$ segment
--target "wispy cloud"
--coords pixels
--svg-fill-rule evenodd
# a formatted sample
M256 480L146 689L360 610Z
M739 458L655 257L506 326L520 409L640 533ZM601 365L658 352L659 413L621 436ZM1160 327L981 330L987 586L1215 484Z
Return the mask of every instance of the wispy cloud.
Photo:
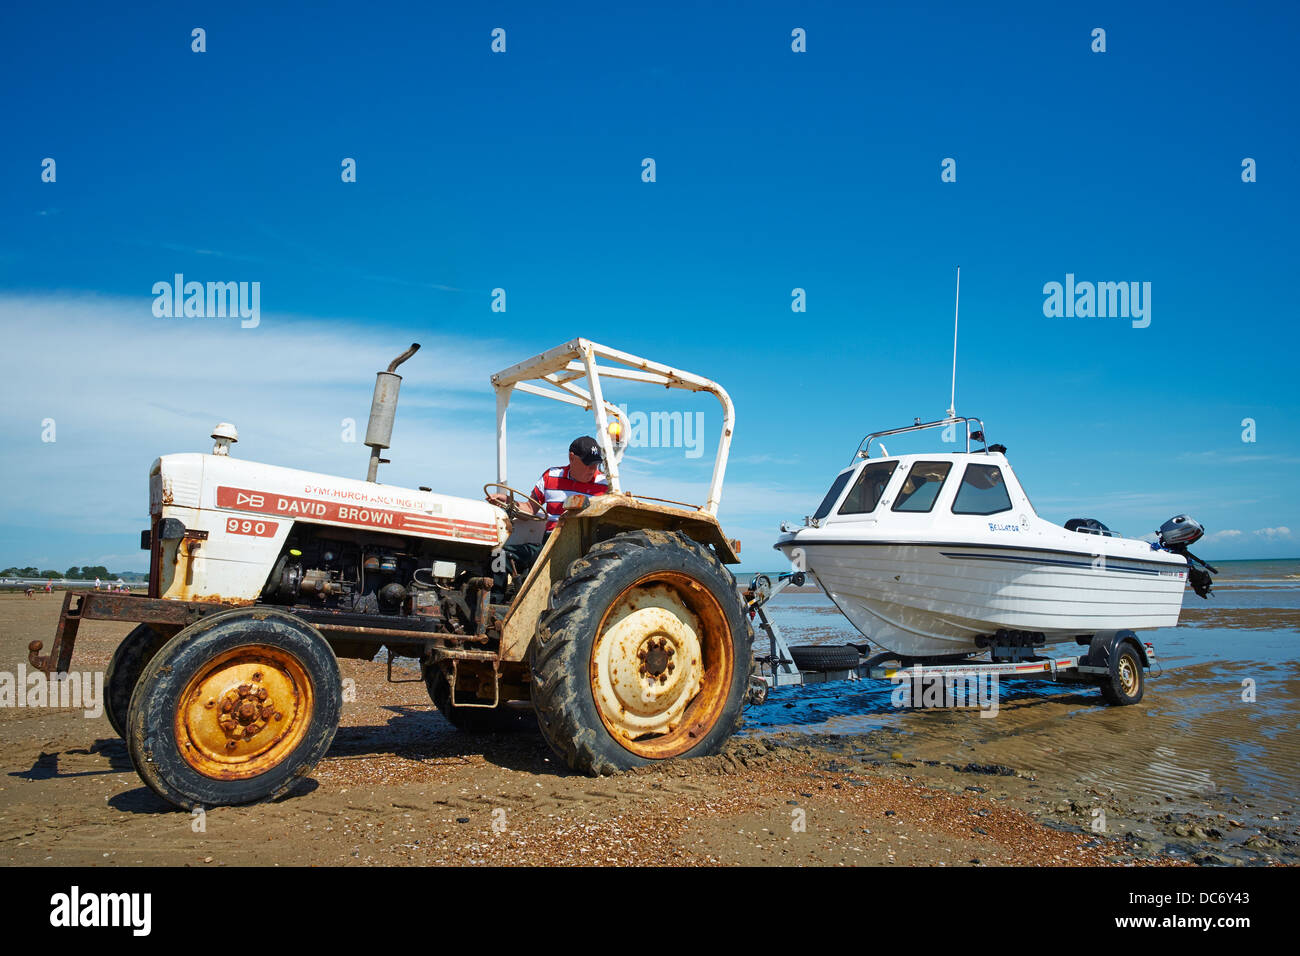
M189 246L169 241L148 241L134 240L140 244L148 246L156 246L170 251L188 255L194 255L224 259L234 261L262 263L266 261L263 257L232 253L212 249Z
M148 464L160 454L210 450L209 431L219 421L233 421L241 431L236 456L322 473L364 476L367 449L362 443L375 375L418 334L424 348L407 364L394 435L393 462L380 472L384 481L405 486L431 485L446 493L479 497L482 483L495 479L495 413L489 375L522 357L501 342L398 330L378 331L364 320L320 320L265 311L260 328L243 330L235 319L155 319L149 298L127 299L88 295L0 296L0 326L25 337L26 346L0 350L0 375L6 383L6 402L0 413L0 439L6 443L6 494L0 504L0 524L12 529L48 527L94 534L136 535L146 509ZM573 420L560 415L549 431L511 433L511 459L528 475L563 458ZM345 418L355 422L355 441L344 442ZM47 420L53 424L55 442L41 441ZM68 559L89 560L83 552Z
M1269 540L1289 540L1292 536L1291 530L1285 526L1263 528L1252 531L1251 535ZM1241 539L1245 537L1246 533L1237 529L1225 529L1206 535L1206 540L1228 541Z
M1235 464L1291 464L1300 463L1300 456L1288 454L1231 453L1212 451L1186 452L1180 453L1177 457L1181 460L1206 463Z
M409 277L388 275L362 271L347 263L337 263L319 251L301 243L294 242L292 246L305 255L292 259L249 255L210 248L187 245L170 241L132 240L138 245L161 248L175 253L240 262L256 263L272 269L280 269L290 265L321 271L346 274L362 280L406 287L457 293L465 290L452 285ZM47 215L43 210L39 215Z
M782 456L764 453L742 456L733 459L734 463L748 465L768 464L783 465L791 465L798 464L801 459L797 456Z

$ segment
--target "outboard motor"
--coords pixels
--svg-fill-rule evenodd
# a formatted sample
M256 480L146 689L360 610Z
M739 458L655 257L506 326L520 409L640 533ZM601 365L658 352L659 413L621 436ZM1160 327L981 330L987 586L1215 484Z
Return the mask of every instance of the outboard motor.
M1187 515L1179 515L1170 519L1163 524L1157 533L1158 538L1162 546L1169 550L1174 550L1176 546L1188 547L1204 536L1204 528L1199 522Z
M1178 515L1165 522L1157 532L1158 545L1168 551L1184 556L1188 562L1188 579L1194 591L1205 600L1211 592L1212 580L1211 573L1218 573L1217 569L1198 558L1189 551L1188 547L1204 536L1204 527L1194 519L1186 515Z

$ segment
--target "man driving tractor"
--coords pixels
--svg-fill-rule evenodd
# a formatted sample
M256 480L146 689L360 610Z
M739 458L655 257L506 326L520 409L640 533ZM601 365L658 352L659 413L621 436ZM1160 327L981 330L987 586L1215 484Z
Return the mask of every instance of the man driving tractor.
M574 440L569 447L569 462L567 466L559 466L547 469L536 484L529 498L520 503L521 508L535 516L546 516L545 536L553 531L564 511L564 500L570 495L600 496L608 492L608 478L600 469L602 454L598 442L590 436L583 436ZM510 566L510 572L519 577L526 576L541 550L543 544L525 542L506 546L504 550ZM494 575L494 591L504 591L506 580L504 570L498 570ZM489 501L500 504L508 500L508 494L498 492L488 496Z
M547 469L534 487L529 502L535 515L545 512L547 519L545 532L549 534L554 528L563 512L563 504L566 497L573 494L580 494L590 497L602 495L608 491L608 479L600 470L602 455L599 445L594 438L584 436L574 440L569 447L569 465Z

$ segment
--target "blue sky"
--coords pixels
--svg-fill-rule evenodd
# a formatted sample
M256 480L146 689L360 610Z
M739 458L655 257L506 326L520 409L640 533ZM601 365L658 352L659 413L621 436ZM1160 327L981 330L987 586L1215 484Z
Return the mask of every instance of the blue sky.
M606 6L321 4L310 12L255 3L109 7L7 8L0 24L0 223L4 493L0 508L0 564L145 566L136 544L147 513L147 465L157 453L206 450L217 419L237 423L240 456L333 473L364 475L365 447L339 441L342 418L365 419L374 372L413 340L426 346L408 365L387 481L471 496L494 475L490 372L578 335L717 378L736 400L738 423L721 515L751 567L772 567L778 523L809 514L864 432L941 416L948 403L954 269L963 268L957 411L984 417L1044 517L1094 516L1135 537L1186 511L1208 525L1207 559L1300 555L1295 382L1297 241L1297 10L1293 5L903 4L875 10L848 3ZM151 287L179 272L191 280L260 282L261 321L155 318ZM1151 320L1045 317L1043 286L1070 273L1080 280L1151 282ZM519 408L510 478L524 486L590 426L576 413L534 401ZM703 488L708 464L677 449L645 449L625 468L630 489L675 498ZM718 416L708 401L677 406L651 388L614 396L646 411L698 407L716 441ZM343 157L357 160L357 182L340 181ZM191 52L192 28L206 29L207 52ZM491 312L492 289L506 289L507 312ZM791 312L792 289L806 289L807 312ZM941 162L956 159L957 182L940 182ZM1258 182L1242 183L1243 158L1256 160ZM806 30L807 53L791 51L792 29ZM495 27L506 29L506 53L490 52ZM56 160L56 182L41 182L43 158ZM642 182L643 158L656 160L656 182ZM1091 52L1096 27L1106 29L1106 52ZM56 421L57 441L41 442L44 419ZM1256 421L1255 442L1242 442L1245 418Z

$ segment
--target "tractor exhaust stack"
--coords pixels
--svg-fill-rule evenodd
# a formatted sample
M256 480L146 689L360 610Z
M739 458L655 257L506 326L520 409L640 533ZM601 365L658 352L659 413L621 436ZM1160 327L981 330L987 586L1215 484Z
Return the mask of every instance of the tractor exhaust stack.
M364 443L371 448L367 478L368 482L376 482L378 465L389 461L381 457L381 451L390 447L392 432L402 377L395 373L396 368L416 353L420 347L419 343L413 343L411 347L392 361L386 371L378 371Z

